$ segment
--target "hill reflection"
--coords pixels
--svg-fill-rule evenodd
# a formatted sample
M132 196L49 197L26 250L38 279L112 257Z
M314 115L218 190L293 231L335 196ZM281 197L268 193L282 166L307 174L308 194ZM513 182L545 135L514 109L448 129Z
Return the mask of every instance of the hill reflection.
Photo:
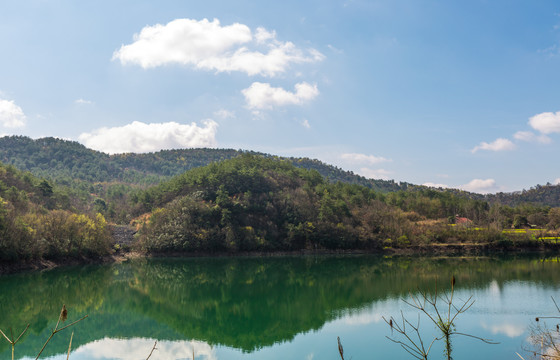
M88 349L96 346L92 342L113 339L157 339L161 341L180 341L193 339L206 346L223 345L249 352L281 342L290 341L298 334L320 329L325 323L367 307L376 302L407 296L409 290L433 288L437 278L439 289L448 287L450 276L456 274L458 289L476 290L493 286L498 291L507 282L513 280L529 281L544 286L559 286L560 276L557 258L432 258L361 256L340 257L309 257L166 259L139 260L121 264L67 268L45 272L14 275L0 278L0 307L3 311L0 320L0 329L19 331L29 322L31 331L16 349L17 356L31 356L36 354L49 334L63 303L68 307L70 320L89 313L89 318L75 327L74 349ZM60 333L47 348L47 355L61 354L67 349L69 334ZM0 344L0 358L6 358L10 350L6 341Z

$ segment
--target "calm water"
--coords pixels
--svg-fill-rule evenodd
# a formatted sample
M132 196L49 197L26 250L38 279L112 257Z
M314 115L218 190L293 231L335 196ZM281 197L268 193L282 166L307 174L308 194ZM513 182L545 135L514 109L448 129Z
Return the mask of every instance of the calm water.
M16 358L34 358L54 326L62 304L67 304L70 322L88 313L89 318L74 326L73 350L70 359L146 359L156 339L159 343L151 359L192 359L193 348L197 359L338 359L337 336L341 337L346 359L411 359L409 354L385 338L392 333L381 317L398 316L402 310L405 317L415 321L418 314L401 300L418 289L433 289L437 278L439 290L448 290L452 273L457 277L456 298L465 300L472 295L476 302L456 323L459 331L499 341L500 345L489 345L473 339L457 337L454 342L454 359L518 359L516 352L522 352L536 316L556 315L551 296L560 299L560 264L555 257L479 258L449 258L443 259L366 256L344 257L308 257L142 260L119 264L58 269L50 271L0 277L0 330L20 332L28 322L31 330L16 347ZM45 358L65 359L71 331L66 330L55 336L47 348ZM434 327L423 317L420 322L423 336L428 340ZM0 345L0 359L10 359L10 345L4 340ZM442 359L442 347L432 349L432 359Z

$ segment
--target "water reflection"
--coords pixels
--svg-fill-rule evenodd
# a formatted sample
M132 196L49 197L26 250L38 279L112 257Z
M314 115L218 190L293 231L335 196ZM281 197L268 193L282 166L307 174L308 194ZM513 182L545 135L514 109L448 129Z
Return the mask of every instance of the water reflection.
M218 360L214 350L209 344L195 340L189 341L157 341L157 345L155 339L136 338L126 339L117 339L105 338L103 339L94 341L81 346L72 352L72 360L135 360L147 358L155 345L157 346L149 359L158 360L173 360L192 359L192 354L195 353L195 360ZM48 357L52 360L66 360L67 353Z
M433 289L437 280L440 291L448 289L452 273L457 277L457 299L466 299L472 294L476 303L457 323L463 331L498 340L503 344L482 351L491 359L510 358L527 335L527 327L536 315L552 314L555 310L549 297L558 293L560 282L560 269L556 258L528 257L506 258L432 258L361 256L346 257L317 257L141 260L122 264L68 268L45 272L0 277L0 329L20 329L30 322L31 330L16 350L16 356L35 356L48 336L63 303L68 307L70 320L89 313L89 318L76 326L71 359L112 359L145 358L158 338L158 358L175 359L191 358L193 345L198 359L336 358L336 336L342 337L347 352L357 358L371 358L370 353L374 348L380 358L406 358L406 354L385 339L389 332L382 318L404 312L405 316L418 316L399 300L415 289ZM66 351L70 334L60 333L47 348L47 356L58 356ZM472 351L472 341L456 344L457 353ZM4 341L0 346L0 359L9 357L9 345Z

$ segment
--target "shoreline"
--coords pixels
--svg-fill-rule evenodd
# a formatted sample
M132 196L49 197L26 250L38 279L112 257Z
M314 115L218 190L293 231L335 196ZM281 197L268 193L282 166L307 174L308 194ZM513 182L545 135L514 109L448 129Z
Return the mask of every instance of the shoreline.
M55 260L40 259L16 262L0 262L0 276L19 273L51 270L59 267L98 264L105 264L120 263L134 259L183 258L206 258L215 257L219 258L236 257L263 257L301 256L356 255L366 255L371 254L397 256L483 256L515 254L560 254L560 244L551 244L546 247L497 247L492 243L476 244L463 244L435 244L410 246L402 248L367 249L338 249L334 250L328 249L284 251L255 251L233 252L180 252L158 253L147 253L136 251L121 252L96 259L78 258Z

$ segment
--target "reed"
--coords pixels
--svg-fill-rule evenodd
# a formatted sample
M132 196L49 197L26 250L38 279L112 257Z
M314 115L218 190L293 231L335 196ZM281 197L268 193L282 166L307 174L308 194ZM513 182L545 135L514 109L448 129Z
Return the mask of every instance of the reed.
M64 304L63 304L55 327L39 352L35 359L39 359L44 350L53 337L58 333L66 329L87 318L88 314L79 319L70 323L67 325L60 328L61 322L64 323L67 319L68 315L68 311ZM0 328L0 332L6 340L10 343L11 347L12 360L16 359L15 358L15 345L19 342L22 337L27 331L30 325L28 323L27 325L17 338L14 338L12 330L10 328L11 337L8 337ZM67 359L68 359L71 350L71 346L74 332L72 333L69 344L68 354Z

